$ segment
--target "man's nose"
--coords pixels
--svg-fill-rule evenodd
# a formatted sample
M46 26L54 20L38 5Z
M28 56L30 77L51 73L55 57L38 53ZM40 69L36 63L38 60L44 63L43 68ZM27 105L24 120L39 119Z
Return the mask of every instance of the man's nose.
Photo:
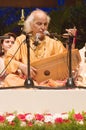
M42 23L41 28L44 29L45 27L44 23L43 25Z

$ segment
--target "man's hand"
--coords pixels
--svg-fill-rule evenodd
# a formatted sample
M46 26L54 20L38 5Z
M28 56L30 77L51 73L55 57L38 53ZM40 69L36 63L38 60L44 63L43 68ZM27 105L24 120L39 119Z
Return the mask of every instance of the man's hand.
M19 68L26 77L28 74L27 65L22 63L20 63ZM30 66L30 73L31 79L32 77L35 81L35 77L37 73L37 71L34 67Z
M22 63L20 63L19 68L26 77L27 75L27 65Z
M72 36L76 36L77 30L75 27L74 28L68 29L66 29L67 33L71 36L72 34Z

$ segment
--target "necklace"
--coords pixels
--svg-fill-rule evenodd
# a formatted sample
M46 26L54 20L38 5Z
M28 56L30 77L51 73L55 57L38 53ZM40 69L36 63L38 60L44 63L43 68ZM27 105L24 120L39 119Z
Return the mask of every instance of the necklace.
M46 53L46 44L45 40L39 42L41 43L37 46L36 46L33 44L31 44L31 48L34 54L37 59L40 59L44 57Z

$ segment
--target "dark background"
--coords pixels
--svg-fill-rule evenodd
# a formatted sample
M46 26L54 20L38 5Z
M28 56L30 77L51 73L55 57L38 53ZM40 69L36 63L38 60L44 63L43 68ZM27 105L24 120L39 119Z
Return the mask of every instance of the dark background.
M13 32L20 36L21 32L21 25L17 24L20 22L21 22L21 9L24 9L24 15L26 20L27 15L33 10L37 8L39 8L45 11L50 15L51 19L51 21L49 27L49 31L51 32L55 32L59 34L63 34L64 33L66 28L73 28L75 25L78 31L77 40L76 48L80 48L79 49L83 47L86 41L86 6L86 0L70 0L72 1L66 0L4 0L4 2L2 1L0 1L0 35L2 35L7 32ZM59 39L62 40L64 39Z

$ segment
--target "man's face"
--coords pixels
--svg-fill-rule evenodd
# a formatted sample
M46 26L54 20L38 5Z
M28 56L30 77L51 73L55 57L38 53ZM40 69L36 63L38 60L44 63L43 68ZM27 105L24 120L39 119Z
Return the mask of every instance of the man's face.
M39 33L42 39L44 36L44 31L47 30L48 26L47 16L44 14L39 14L37 15L36 15L34 20L32 24L31 22L31 26L33 31L33 35L36 35L34 34Z

